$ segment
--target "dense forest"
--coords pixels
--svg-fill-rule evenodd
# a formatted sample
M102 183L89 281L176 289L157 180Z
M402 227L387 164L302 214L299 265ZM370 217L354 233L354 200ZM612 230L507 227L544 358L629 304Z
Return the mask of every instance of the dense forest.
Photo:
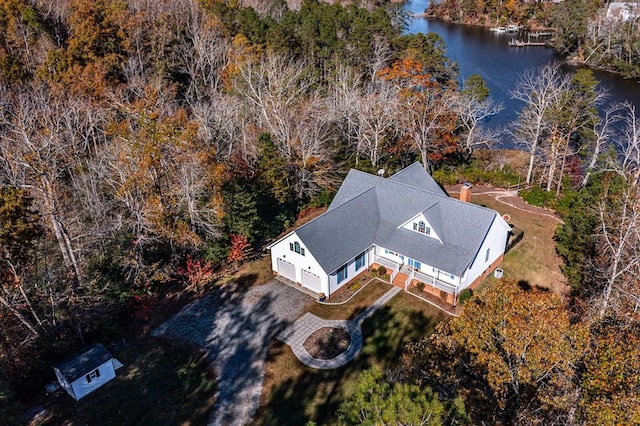
M16 396L24 398L48 379L51 362L88 341L115 339L135 315L153 313L154 303L172 292L197 292L205 281L227 266L243 263L294 222L303 208L326 205L349 168L392 173L418 160L444 182L454 167L472 162L476 148L491 146L496 136L483 130L482 121L499 111L479 76L472 76L459 88L455 66L448 61L443 40L434 34L402 35L403 17L396 8L345 6L306 0L291 11L284 2L261 3L259 10L218 0L6 0L0 3L0 268L2 290L0 294L0 418ZM632 423L637 415L638 367L637 278L640 271L638 181L640 177L640 130L633 105L620 105L601 116L597 108L603 95L588 70L567 77L554 64L524 76L512 94L526 105L509 131L531 158L521 177L531 186L529 194L554 205L566 220L558 233L558 250L566 261L565 272L574 291L570 297L516 290L512 282L471 300L462 316L442 325L432 339L411 344L391 387L388 375L373 373L365 377L385 392L422 392L424 407L437 406L443 421L555 423ZM358 414L346 404L340 416L346 422L357 422ZM616 382L604 374L622 366ZM502 164L494 174L517 172ZM533 344L518 346L526 336Z
M557 32L551 42L552 46L574 63L613 71L627 78L638 78L640 74L640 30L637 17L623 20L616 13L608 14L609 4L614 2L599 0L551 1L532 2L523 0L495 1L468 1L442 0L430 4L427 13L431 16L455 22L477 25L502 26L510 24L521 25L527 28L552 28Z

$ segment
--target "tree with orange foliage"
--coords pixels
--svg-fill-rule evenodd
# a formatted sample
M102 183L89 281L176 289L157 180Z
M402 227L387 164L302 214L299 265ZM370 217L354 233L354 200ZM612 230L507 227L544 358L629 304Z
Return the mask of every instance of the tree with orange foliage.
M251 245L249 244L247 236L240 234L231 234L231 245L228 257L226 262L238 264L245 260L250 249Z
M123 119L112 122L109 131L114 140L99 154L105 167L103 180L110 189L110 194L124 212L122 225L130 234L136 256L137 271L142 272L140 254L150 247L167 244L172 252L177 248L199 248L205 238L217 237L223 215L221 206L222 200L220 188L225 177L225 166L216 162L213 149L202 142L198 135L196 123L166 95L171 90L158 84L145 87L142 96L129 102L120 103Z
M70 5L70 15L68 19L69 35L65 46L57 50L51 50L46 61L41 70L41 74L46 76L49 81L61 84L61 89L68 92L95 97L101 97L108 84L121 81L130 43L129 36L131 17L126 0L71 0Z
M419 60L408 57L392 63L392 66L379 72L379 77L388 84L392 84L398 88L402 111L400 115L401 129L405 136L420 155L424 168L429 172L432 163L441 161L459 150L459 139L455 134L458 119L455 107L459 94L451 88L442 84L428 72Z
M558 296L537 290L522 290L514 280L501 280L467 301L463 306L461 315L439 325L426 346L413 345L414 360L422 359L421 376L428 377L439 386L446 386L452 394L460 392L474 424L486 423L523 424L547 424L551 420L563 419L571 423L578 396L577 387L578 371L575 366L580 362L587 344L588 329L581 323L574 324L567 308Z

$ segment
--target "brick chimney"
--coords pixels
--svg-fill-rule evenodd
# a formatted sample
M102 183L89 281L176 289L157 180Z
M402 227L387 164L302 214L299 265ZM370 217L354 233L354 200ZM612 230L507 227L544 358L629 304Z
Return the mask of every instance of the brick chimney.
M472 188L471 184L467 183L466 183L461 187L460 192L460 199L461 201L470 202L471 200L472 193L471 188Z

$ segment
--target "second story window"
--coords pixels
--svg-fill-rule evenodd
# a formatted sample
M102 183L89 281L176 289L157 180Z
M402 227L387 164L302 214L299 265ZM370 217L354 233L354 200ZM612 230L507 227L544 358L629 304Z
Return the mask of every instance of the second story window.
M425 222L424 221L420 221L418 222L414 222L413 225L413 230L421 233L426 235L430 235L430 227L426 226Z
M302 247L301 247L300 243L296 241L297 242L291 243L290 244L290 250L302 255L303 257L305 254L305 249Z

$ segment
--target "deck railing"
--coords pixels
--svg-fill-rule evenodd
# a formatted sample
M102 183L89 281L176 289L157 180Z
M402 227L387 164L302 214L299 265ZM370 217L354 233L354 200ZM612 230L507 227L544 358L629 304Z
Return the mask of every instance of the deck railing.
M374 262L386 267L392 269L392 270L399 266L399 264L390 260L386 258L375 255L374 256Z
M395 278L399 272L400 268L401 265L397 264L394 269L390 276L390 283L392 283L392 285Z
M408 288L408 287L414 278L416 271L412 269L410 274L405 282L405 286L404 287L406 292Z
M442 281L435 278L435 277L418 272L415 272L414 280L415 279L430 286L447 292L455 295L456 290L456 286Z

